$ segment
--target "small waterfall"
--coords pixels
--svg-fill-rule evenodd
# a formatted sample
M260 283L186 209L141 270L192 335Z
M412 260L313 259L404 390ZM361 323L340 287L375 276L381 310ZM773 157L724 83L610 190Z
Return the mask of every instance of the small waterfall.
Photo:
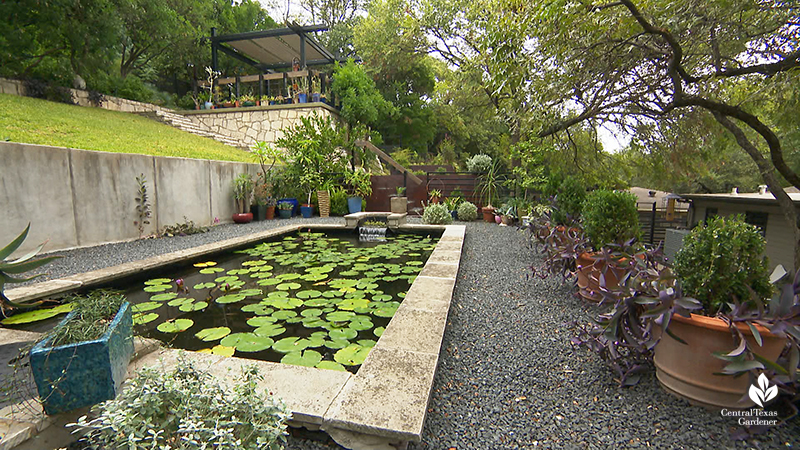
M386 239L387 227L366 227L362 226L358 228L359 234L359 242L366 242L385 241Z

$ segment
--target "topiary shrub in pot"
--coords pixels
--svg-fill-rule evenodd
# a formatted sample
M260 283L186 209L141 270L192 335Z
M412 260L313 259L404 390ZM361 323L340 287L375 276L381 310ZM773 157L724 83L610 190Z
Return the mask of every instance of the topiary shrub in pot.
M427 224L431 224L444 225L452 223L452 216L446 206L440 203L431 203L426 206L423 212L422 221Z
M596 190L587 195L582 207L582 222L585 233L594 252L587 252L580 254L577 260L577 281L580 296L591 301L601 301L601 290L616 290L620 280L625 277L626 270L619 267L625 264L617 264L607 248L618 248L630 244L639 238L640 230L635 195L627 192L604 190ZM602 253L604 257L597 257Z
M459 220L464 221L473 221L477 219L477 206L470 202L464 201L458 206L457 211L457 215Z
M746 377L721 376L730 362L713 357L713 354L735 356L739 354L729 354L742 344L764 360L775 362L785 345L785 337L773 334L763 327L754 323L730 325L737 318L725 320L714 316L733 313L741 319L740 313L749 309L764 310L758 304L772 296L774 290L769 280L768 262L764 255L765 241L756 227L745 223L740 215L726 218L716 217L696 227L684 240L683 246L676 256L674 270L683 287L684 294L699 301L703 309L687 317L675 315L668 327L670 333L662 337L655 349L654 360L659 381L669 391L696 403L718 407L748 407L754 404L745 397L751 380Z
M552 198L552 209L551 218L555 226L571 227L575 226L580 220L582 213L583 205L587 195L586 187L579 179L568 176L563 178L557 177L552 178L545 188L544 191L545 196Z

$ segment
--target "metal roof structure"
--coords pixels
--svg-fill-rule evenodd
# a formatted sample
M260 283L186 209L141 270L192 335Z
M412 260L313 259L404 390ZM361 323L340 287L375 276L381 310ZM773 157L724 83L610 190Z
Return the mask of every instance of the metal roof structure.
M218 70L217 55L219 51L259 69L265 72L283 68L292 68L295 61L299 62L300 70L309 66L331 64L344 59L339 59L307 33L327 30L327 26L321 25L302 26L295 24L290 24L287 28L282 28L218 36L215 28L211 28L212 68Z

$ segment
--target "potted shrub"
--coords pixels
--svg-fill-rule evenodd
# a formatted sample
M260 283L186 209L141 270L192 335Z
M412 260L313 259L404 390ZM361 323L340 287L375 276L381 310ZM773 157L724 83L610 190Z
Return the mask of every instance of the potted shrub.
M51 415L95 404L115 397L127 373L127 367L134 350L132 335L132 317L130 305L122 294L114 291L98 290L83 296L71 296L68 301L74 305L73 309L61 323L48 333L30 350L30 366L45 412Z
M237 211L232 218L235 223L248 223L252 221L253 217L252 213L246 212L246 206L250 204L250 198L252 194L254 184L252 178L249 174L240 174L233 182L233 194Z
M390 209L392 213L407 213L407 205L408 203L406 195L405 197L406 187L399 186L395 188L397 192L390 197Z
M441 191L437 189L433 189L429 191L428 195L430 203L439 203L440 198L442 195Z
M479 187L481 191L481 196L485 201L485 205L482 209L483 218L487 222L494 222L494 208L491 203L496 199L500 188L502 185L502 178L500 172L500 168L498 163L495 161L490 163L483 174L479 176Z
M654 361L659 382L669 391L698 403L720 407L751 407L753 402L740 402L750 383L747 377L736 378L719 374L725 372L726 360L712 357L712 354L727 354L737 348L735 336L761 358L774 362L783 350L787 338L773 334L761 325L716 317L720 314L737 313L771 297L774 289L769 280L768 263L763 254L766 243L757 228L744 222L741 217L714 217L696 227L684 240L683 246L676 256L674 268L675 275L681 280L684 295L697 299L703 308L686 317L676 314L668 325L670 333L662 337L655 349ZM739 311L732 310L730 305L742 305Z
M577 281L580 296L591 301L601 301L600 291L604 289L613 290L617 288L620 280L625 276L624 262L608 250L609 246L617 248L635 241L640 234L636 196L627 192L604 190L597 190L588 194L583 205L583 227L593 252L585 252L579 255L577 261Z
M291 202L287 201L279 201L277 204L277 208L279 213L279 217L283 219L288 219L292 217L292 211L294 206Z
M256 202L252 205L250 210L253 215L253 220L258 221L266 220L266 212L268 199L270 198L268 188L266 183L263 180L260 174L254 186L253 202Z
M371 177L368 172L361 170L351 171L345 173L345 182L348 186L350 191L350 197L348 197L348 209L350 214L361 212L362 199L370 196L372 192Z
M240 97L240 102L241 106L245 107L249 107L256 106L256 98L251 94L245 94Z
M317 201L319 212L321 218L325 218L330 216L330 182L326 181L322 186L322 188L316 192L317 197Z
M581 218L583 205L587 195L586 188L580 180L576 178L568 176L563 178L559 176L555 176L548 180L543 193L545 196L551 198L552 208L551 219L554 225L562 227L572 227L577 226Z
M445 199L443 203L450 213L453 220L457 220L457 210L458 206L462 199L456 196L452 196Z
M458 220L465 221L473 221L477 219L477 207L473 203L466 201L460 203L457 209L457 214Z
M422 219L423 223L429 224L446 225L452 223L453 220L450 212L444 204L436 203L431 203L424 208Z

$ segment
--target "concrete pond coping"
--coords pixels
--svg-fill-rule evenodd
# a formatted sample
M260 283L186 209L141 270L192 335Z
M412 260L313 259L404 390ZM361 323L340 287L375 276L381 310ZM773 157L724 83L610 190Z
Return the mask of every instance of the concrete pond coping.
M187 358L224 380L232 380L242 367L256 365L264 378L260 385L283 400L292 413L291 426L325 431L338 443L347 449L395 450L411 441L420 442L460 261L460 254L466 230L465 225L450 225L444 226L407 224L398 226L399 230L414 232L436 230L444 232L430 257L406 294L405 298L378 341L356 374L233 357L228 357L160 347L138 358L129 368L129 376L141 367L153 367L168 371L181 357ZM21 301L61 294L71 290L103 284L132 274L234 248L300 229L327 230L347 229L342 225L306 225L287 226L73 276L8 291L9 299Z

